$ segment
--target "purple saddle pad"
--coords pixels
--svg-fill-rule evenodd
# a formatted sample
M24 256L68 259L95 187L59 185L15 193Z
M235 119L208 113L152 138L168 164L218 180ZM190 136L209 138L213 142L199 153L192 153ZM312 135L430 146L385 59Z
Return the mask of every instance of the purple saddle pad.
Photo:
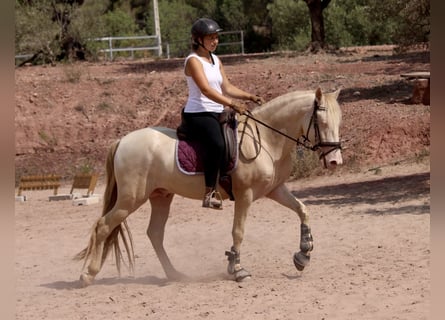
M194 141L178 140L176 144L176 160L179 170L184 173L189 175L202 174L204 173L203 164L203 157L205 150L203 146L198 141ZM231 159L227 165L227 172L233 170L236 164L236 155L235 159Z

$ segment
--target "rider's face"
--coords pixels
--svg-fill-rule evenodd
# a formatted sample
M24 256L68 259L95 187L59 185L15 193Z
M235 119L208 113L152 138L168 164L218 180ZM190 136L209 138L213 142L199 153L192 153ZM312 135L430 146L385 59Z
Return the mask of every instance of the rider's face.
M203 41L204 47L211 52L215 51L219 42L219 37L217 33L213 33L215 34L211 34L204 36Z

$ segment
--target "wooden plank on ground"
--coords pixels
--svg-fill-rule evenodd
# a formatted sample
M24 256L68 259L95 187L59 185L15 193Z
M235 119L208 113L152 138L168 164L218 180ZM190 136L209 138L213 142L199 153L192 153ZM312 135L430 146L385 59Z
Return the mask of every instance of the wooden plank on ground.
M428 71L419 71L417 72L413 72L402 74L401 73L401 77L408 79L406 80L423 79L430 79L430 72Z
M91 174L79 173L74 176L74 179L70 194L72 194L74 189L87 189L87 195L93 194L97 183L98 175L95 173Z
M50 175L38 175L22 176L20 180L18 191L18 196L22 196L22 191L27 190L47 190L51 189L54 191L54 195L57 195L58 189L61 184L60 182L61 176L52 174Z

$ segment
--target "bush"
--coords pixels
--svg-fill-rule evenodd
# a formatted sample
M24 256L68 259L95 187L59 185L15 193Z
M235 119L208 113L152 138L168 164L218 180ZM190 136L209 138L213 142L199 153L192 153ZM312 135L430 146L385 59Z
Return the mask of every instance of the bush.
M308 13L308 9L306 5L303 1L278 0L266 5L272 22L272 35L275 41L273 48L280 50L301 50L307 47L310 41L310 19Z
M56 21L51 20L53 13L48 0L42 0L36 2L33 6L17 1L15 11L15 50L16 54L35 54L39 53L43 63L53 63L60 52L61 47L60 42L60 28Z
M191 47L190 34L191 26L198 16L198 9L194 8L183 1L173 0L175 1L163 1L159 2L159 8L160 22L162 40L164 47L168 44L170 52L173 56L184 56L189 52ZM154 23L148 24L146 32L148 34L155 34ZM153 14L150 12L149 21L154 21Z
M295 179L308 177L319 172L320 172L320 163L319 158L317 153L311 150L305 148L299 145L293 155L293 162L292 160L293 165L291 174L291 178Z
M42 0L36 1L16 0L15 21L15 44L16 54L39 54L40 62L53 63L57 60L88 57L97 58L100 50L104 44L90 39L109 36L131 36L143 34L154 35L154 20L152 7L145 1L77 0L72 1L54 0ZM236 31L243 30L245 35L245 49L249 52L262 52L272 50L305 50L311 41L311 24L307 2L300 0L216 0L202 1L192 0L164 0L158 2L161 28L162 42L170 44L170 50L173 56L184 56L190 49L190 26L199 17L209 17L214 19L227 31ZM430 2L426 0L387 1L375 0L336 0L323 10L326 42L337 47L346 46L385 44L397 44L405 46L429 41L430 31ZM136 45L131 41L119 44L123 46ZM229 48L222 48L221 53L229 52Z

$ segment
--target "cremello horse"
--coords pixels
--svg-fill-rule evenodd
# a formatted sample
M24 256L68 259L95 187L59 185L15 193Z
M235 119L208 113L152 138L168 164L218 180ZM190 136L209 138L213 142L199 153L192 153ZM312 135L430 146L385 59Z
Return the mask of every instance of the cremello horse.
M318 89L314 91L296 91L278 97L255 109L252 113L238 116L238 121L239 157L236 169L232 172L233 194L235 199L232 235L233 243L230 251L226 252L228 259L228 271L238 282L251 275L240 265L240 249L243 239L246 216L252 202L262 197L267 197L296 212L300 219L300 251L293 256L294 263L298 270L302 270L308 263L313 245L313 241L308 222L308 215L305 205L291 194L285 185L292 168L292 155L297 139L304 138L303 144L319 152L324 166L330 168L342 163L339 138L339 129L341 118L341 111L337 100L339 92L325 93ZM88 264L87 270L79 276L83 286L91 284L98 273L111 249L115 251L117 268L120 274L120 264L123 259L120 246L125 245L130 269L132 270L134 260L132 239L125 219L149 199L151 206L151 215L147 233L167 277L174 280L180 279L184 276L173 267L163 245L165 227L174 193L189 198L202 200L204 188L204 179L202 175L185 175L178 169L175 159L175 146L177 139L175 130L161 127L149 127L134 131L113 143L109 150L106 164L107 174L107 183L105 191L102 216L94 224L88 246L74 258L84 261L84 268ZM228 195L221 189L222 198L227 199Z

